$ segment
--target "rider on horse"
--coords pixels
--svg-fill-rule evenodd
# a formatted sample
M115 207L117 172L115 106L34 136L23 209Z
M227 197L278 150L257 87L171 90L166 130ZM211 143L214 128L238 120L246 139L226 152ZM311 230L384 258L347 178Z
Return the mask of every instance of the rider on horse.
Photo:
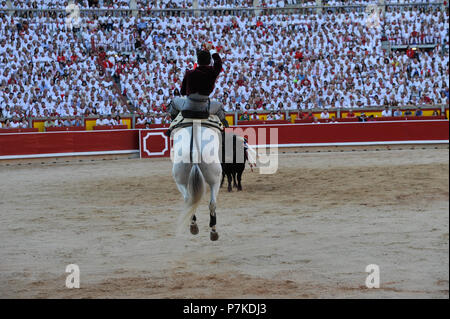
M219 102L210 100L209 95L213 92L216 80L222 70L222 61L218 53L211 49L211 45L207 44L205 50L201 50L197 52L197 62L198 66L192 70L187 70L185 74L180 92L182 96L188 97L176 97L171 102L168 109L173 121L181 111L184 118L207 119L211 115L217 115L224 126L228 127L223 108ZM211 56L214 61L213 67L211 64Z

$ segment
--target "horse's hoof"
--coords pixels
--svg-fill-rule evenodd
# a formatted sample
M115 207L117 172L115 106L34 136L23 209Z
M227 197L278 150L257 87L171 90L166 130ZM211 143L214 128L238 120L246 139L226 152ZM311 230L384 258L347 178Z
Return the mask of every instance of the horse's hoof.
M242 191L242 187L239 187L238 185L237 189L238 191Z
M228 187L228 192L232 192L232 188L230 187Z
M219 236L217 232L215 231L211 231L210 233L210 237L211 241L217 241L219 238Z
M191 234L196 235L199 233L199 229L197 224L191 224L190 226L190 230Z

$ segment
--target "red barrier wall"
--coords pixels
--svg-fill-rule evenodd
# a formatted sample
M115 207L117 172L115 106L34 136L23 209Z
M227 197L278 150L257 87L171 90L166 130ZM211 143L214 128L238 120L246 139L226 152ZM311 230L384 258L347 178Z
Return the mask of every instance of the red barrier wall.
M170 157L170 138L165 135L167 129L163 129L150 129L140 130L139 136L140 150L140 158L161 157Z
M448 143L449 135L449 122L445 120L436 120L432 121L400 121L394 122L384 121L359 123L299 124L246 126L239 125L234 127L240 129L254 129L257 139L266 133L266 138L262 140L256 140L255 144L277 144L281 147L321 145L328 144L333 145L358 143L362 145L374 143L413 143L417 142L430 143ZM91 152L102 154L132 153L140 150L143 157L164 157L170 154L170 141L163 136L166 129L156 129L152 130L122 130L66 132L28 133L12 133L0 134L0 159L5 159L31 157L43 157L81 155L95 155ZM271 142L271 129L276 129L278 136L277 140Z
M308 144L355 143L416 141L449 140L449 122L446 120L438 120L434 121L410 121L390 122L384 121L376 122L352 123L354 122L340 123L302 124L280 125L247 126L256 129L257 136L259 136L259 128L263 129L266 133L266 142L259 141L257 144L270 144L270 132L269 128L276 128L278 135L278 144L282 145L295 144L293 145ZM239 126L241 129L246 127Z
M0 129L0 134L9 133L19 133L32 132L36 132L40 131L36 128L18 128L14 129L8 128L6 129Z
M138 130L116 130L114 131L96 131L62 132L30 133L21 134L19 133L11 134L0 134L0 158L10 158L16 156L39 157L38 155L51 156L55 154L61 155L84 155L77 153L100 152L110 152L139 150Z
M367 121L365 122L382 121L398 121L415 120L413 121L422 120L444 120L446 116L409 116L395 117L391 116L393 117L374 117L374 118ZM350 118L346 117L348 118L340 118L335 121L341 123L346 122L359 122L358 118L356 117ZM295 119L294 123L312 123L314 119L303 119L299 120ZM317 120L321 123L328 123L332 120L330 119L319 119ZM273 124L269 122L268 120L266 124ZM277 123L272 123L275 124L279 124Z

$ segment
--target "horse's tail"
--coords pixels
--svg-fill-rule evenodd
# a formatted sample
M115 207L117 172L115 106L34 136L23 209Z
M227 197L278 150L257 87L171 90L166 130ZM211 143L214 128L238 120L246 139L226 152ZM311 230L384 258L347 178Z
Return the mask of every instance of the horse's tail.
M189 200L188 205L196 210L202 197L205 191L205 184L203 175L198 165L199 164L194 164L191 169L188 180L188 184Z
M188 193L188 197L187 206L183 214L181 223L180 224L181 227L188 227L193 216L200 203L200 201L205 191L205 183L203 175L198 165L199 164L194 164L191 169L188 179L188 183L187 187Z

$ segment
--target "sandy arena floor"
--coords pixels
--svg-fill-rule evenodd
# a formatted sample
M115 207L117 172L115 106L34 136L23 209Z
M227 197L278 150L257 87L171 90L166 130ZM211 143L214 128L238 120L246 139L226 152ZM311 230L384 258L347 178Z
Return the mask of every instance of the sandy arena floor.
M171 176L170 160L117 160L64 164L36 164L24 166L0 166L0 298L135 298L421 298L449 298L449 149L413 150L287 154L281 156L278 174L264 176L246 170L243 181L244 191L229 193L223 188L219 194L218 213L219 242L210 242L207 204L209 196L205 196L199 214L200 234L195 237L189 234L175 237L178 214L182 206L181 197ZM72 263L79 265L81 273L81 289L65 289L65 266ZM365 266L376 263L380 268L381 286L378 290L365 288Z

